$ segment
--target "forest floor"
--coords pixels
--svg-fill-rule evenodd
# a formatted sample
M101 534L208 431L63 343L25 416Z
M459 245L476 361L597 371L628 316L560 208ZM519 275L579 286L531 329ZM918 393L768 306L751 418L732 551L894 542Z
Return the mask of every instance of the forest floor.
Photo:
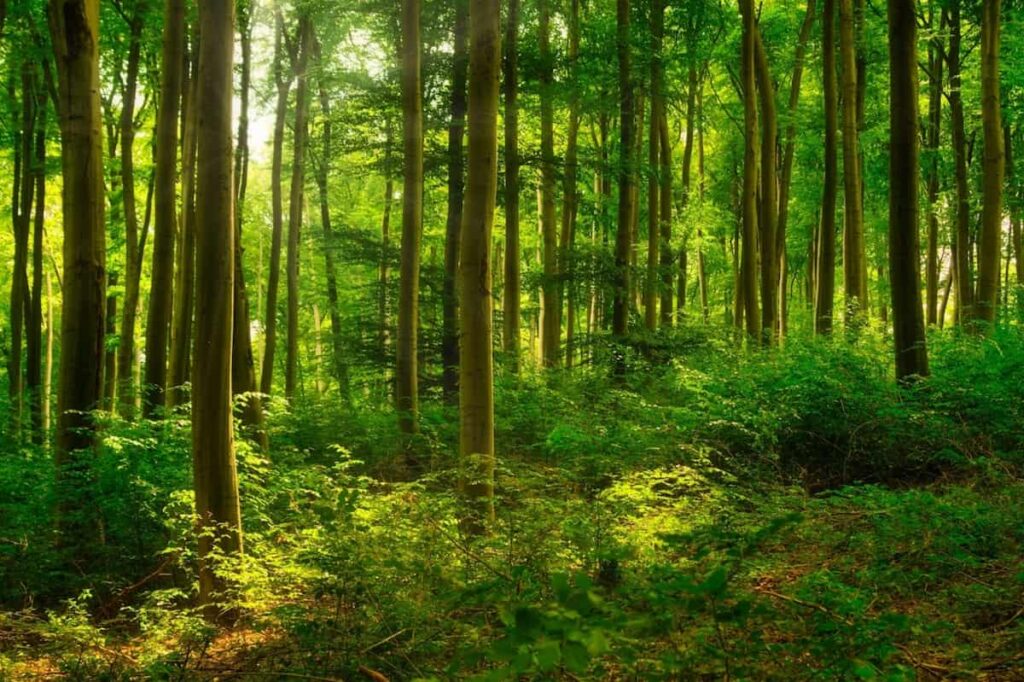
M122 498L106 517L135 508L135 516L108 523L108 543L119 542L120 559L77 583L77 598L58 600L53 560L31 540L0 555L5 604L23 603L0 612L0 679L335 680L380 679L1024 680L1024 381L1024 342L1018 336L934 344L936 376L926 386L903 392L890 385L884 356L866 341L861 349L795 344L784 356L743 358L710 340L680 337L635 380L623 387L583 368L571 379L503 378L498 387L500 464L496 521L486 537L468 537L459 532L459 502L451 493L458 466L450 457L452 410L428 401L421 445L435 472L413 483L389 481L392 417L386 410L298 409L276 416L271 456L240 448L247 537L247 556L220 568L233 579L238 620L232 628L211 628L188 607L191 560L184 419L158 436L147 425L112 427L99 483ZM0 509L0 538L24 536L36 501L26 494ZM0 479L9 490L15 473L30 476L31 451L0 463ZM127 469L135 483L117 484Z

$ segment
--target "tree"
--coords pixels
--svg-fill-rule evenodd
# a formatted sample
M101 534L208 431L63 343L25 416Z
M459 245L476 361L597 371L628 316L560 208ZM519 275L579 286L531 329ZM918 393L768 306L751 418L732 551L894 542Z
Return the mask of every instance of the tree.
M503 85L505 102L504 115L504 134L505 182L504 187L506 236L505 240L504 277L505 293L503 303L503 350L510 356L513 372L517 372L519 367L520 319L520 271L519 194L518 105L518 22L519 0L508 0L506 21L503 69L504 80Z
M396 408L398 412L400 430L407 435L418 431L418 376L417 349L419 308L418 304L422 213L423 169L423 120L421 82L420 25L420 0L402 0L401 23L402 41L400 55L401 87L403 118L403 196L396 372Z
M824 182L821 215L816 252L817 262L815 277L815 303L814 308L815 334L829 335L832 331L833 323L835 272L835 221L837 174L836 140L837 134L837 90L835 64L835 37L834 32L835 10L835 0L824 0L823 15L822 49L823 87L825 123L824 150Z
M961 21L959 0L952 0L948 13L942 12L947 19L943 23L949 28L949 47L947 53L951 137L954 159L956 206L956 222L953 241L953 268L955 272L956 312L958 322L971 319L974 296L972 271L970 260L970 232L971 212L968 175L968 149L961 89Z
M857 323L857 318L867 314L867 285L864 226L857 109L858 93L857 68L853 0L839 0L840 44L840 58L843 146L844 213L845 227L843 245L844 291L846 299L845 320L848 325Z
M540 216L543 250L543 276L542 285L544 314L541 332L541 355L543 367L556 367L559 361L561 327L561 304L558 294L558 235L556 226L555 189L556 178L555 174L553 92L553 59L550 47L550 29L551 13L550 0L540 0L539 37L541 132L540 188L541 194Z
M982 212L978 254L978 288L974 317L989 324L994 324L999 299L1000 261L1002 242L1002 194L1004 167L1003 135L1001 113L999 62L1000 38L1000 0L987 0L983 4L981 50L982 121L983 125Z
M467 103L466 84L468 60L467 47L468 0L455 0L454 5L454 49L451 82L450 119L448 130L448 199L445 244L444 271L442 287L442 307L443 323L441 347L442 371L442 386L447 399L454 401L458 394L459 358L458 293L456 285L460 251L460 233L462 221L465 174L463 155L463 141Z
M620 114L619 141L617 230L616 234L615 261L616 280L614 290L612 332L620 344L614 363L614 373L621 376L625 371L624 349L620 345L625 339L629 317L630 277L629 266L632 247L631 230L631 221L633 210L633 177L632 160L634 116L630 51L630 0L616 0L616 40L618 75L618 93Z
M58 415L56 439L57 494L65 513L74 506L84 505L85 500L76 499L79 474L90 467L85 453L96 444L98 435L91 411L99 407L102 387L102 362L104 345L105 263L105 240L98 54L99 0L49 0L49 25L59 80L58 99L61 129L61 151L63 180L64 258L64 291L62 307L61 342L62 351L58 385ZM77 514L61 513L58 518L62 542L85 542L97 532Z
M234 297L223 293L234 291L234 201L232 138L232 81L234 42L234 2L230 0L205 0L198 6L201 36L197 89L199 120L197 132L196 253L196 337L193 378L192 440L195 496L199 527L199 575L200 601L210 619L222 616L217 604L226 585L222 574L217 571L215 552L230 556L242 552L242 530L233 438L231 364Z
M151 290L147 321L145 350L146 364L142 406L144 415L150 417L164 405L167 382L167 356L169 332L173 307L174 240L177 226L175 180L177 171L178 127L179 105L182 83L182 68L184 59L185 19L184 0L164 0L165 19L161 57L160 101L157 118L155 181L155 207Z
M579 76L578 67L580 44L580 0L569 0L568 33L568 49L567 58L572 86L569 90L569 116L566 143L564 171L560 238L559 298L566 301L566 337L565 360L567 368L572 368L575 350L576 302L575 297L574 248L579 198L577 189L578 171L578 141L581 113L580 95L578 91Z
M462 481L463 494L484 503L484 510L474 510L478 522L493 519L494 423L491 274L490 251L497 184L497 134L498 78L501 57L500 40L500 0L471 0L469 15L471 40L469 61L468 178L463 215L460 273L461 352L460 358L460 455L466 468Z
M913 0L888 0L890 78L889 259L897 379L903 382L917 376L928 376L928 367L920 286L918 219L919 168L918 153L918 86L916 44L916 14Z
M761 208L758 218L760 243L762 318L761 316L762 344L768 346L775 341L778 316L778 290L779 256L777 252L778 196L777 154L778 138L778 126L775 87L771 76L767 55L759 28L755 36L755 71L761 111L761 166L759 191Z
M761 329L761 319L758 312L757 283L757 246L758 224L757 197L757 117L755 68L756 56L756 26L752 0L739 0L743 17L742 56L742 89L744 109L744 150L743 181L741 205L742 209L742 240L741 283L747 334L752 341L760 341Z
M302 14L299 18L299 43L297 57L294 61L295 74L297 79L293 144L292 173L289 200L288 244L286 271L288 296L287 313L287 329L288 335L286 351L285 395L289 400L295 396L298 353L299 257L301 224L303 219L306 143L307 139L309 104L308 68L309 54L312 48L312 27L308 15Z

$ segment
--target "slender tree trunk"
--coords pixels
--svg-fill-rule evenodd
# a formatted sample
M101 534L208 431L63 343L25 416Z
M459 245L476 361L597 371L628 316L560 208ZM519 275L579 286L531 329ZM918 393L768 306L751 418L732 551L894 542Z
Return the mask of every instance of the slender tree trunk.
M245 283L242 239L243 211L248 179L249 148L248 144L249 126L249 100L251 84L251 51L253 3L241 3L238 8L238 24L242 56L240 87L240 112L234 165L235 229L234 240L234 308L232 342L232 396L242 396L241 423L249 429L252 440L266 453L269 449L268 435L264 427L262 404L255 378L255 363L251 335L251 316L248 296Z
M743 90L745 145L742 199L742 247L741 284L743 291L744 313L747 334L752 341L761 342L761 318L758 311L757 284L758 234L757 195L757 116L755 68L756 58L756 26L752 0L739 0L743 17L742 79Z
M553 122L553 58L550 47L551 0L540 0L539 40L540 60L541 150L541 220L543 252L543 278L542 283L544 314L541 336L542 361L543 367L556 367L559 362L561 327L561 313L558 292L558 236L556 222L555 191L555 166Z
M79 487L91 464L87 453L97 443L97 431L91 412L100 405L103 367L105 284L105 240L99 68L99 0L50 0L49 23L59 77L59 105L63 180L64 264L61 342L62 350L58 389L58 418L56 440L56 454L59 543L83 550L97 535L90 504Z
M334 250L336 240L332 225L329 201L328 182L330 163L333 157L332 136L333 130L329 95L323 74L319 78L319 101L323 119L321 153L321 157L317 172L322 227L323 233L327 298L331 328L332 352L332 373L338 382L341 395L346 401L350 400L350 390L348 364L345 357ZM392 190L389 170L386 170L387 175L385 204L386 220L390 219L390 197ZM386 299L379 302L380 313L383 319L384 314L383 305ZM322 67L323 64L318 44L315 49ZM383 278L386 282L386 264L383 268ZM382 258L382 262L386 262L386 258Z
M1000 29L1001 0L986 0L983 4L981 50L981 65L982 114L984 147L982 171L982 215L978 255L978 294L975 308L977 319L994 325L999 299L1000 260L1002 240L1002 193L1004 169L1004 158L999 75Z
M857 109L858 94L855 22L852 0L839 0L840 47L842 102L844 209L845 228L843 245L844 292L846 299L845 320L848 325L857 323L857 317L867 316L866 301L867 297L864 226Z
M462 235L462 262L459 270L462 349L460 357L460 453L464 468L459 484L463 494L481 505L470 512L469 529L480 528L493 518L493 481L495 464L492 329L491 269L489 260L497 184L497 137L498 77L501 59L500 36L500 0L470 0L471 44L470 48L468 178Z
M285 397L290 399L294 398L296 387L296 370L298 358L299 272L300 234L303 217L306 145L308 128L309 94L307 68L312 42L312 25L307 14L299 17L299 44L295 68L297 79L293 147L292 171L289 204L288 247L286 270L288 295L287 314L287 335L285 385Z
M455 0L453 67L451 81L450 120L448 130L448 199L445 244L445 255L442 288L442 337L441 344L442 366L442 388L446 401L455 402L458 396L459 362L459 322L457 281L465 179L463 144L467 103L466 84L468 61L467 44L468 0Z
M929 44L929 110L926 134L926 160L927 168L926 187L928 207L927 222L926 271L926 295L927 325L936 325L938 314L938 290L939 286L938 245L939 220L938 216L939 170L939 153L942 112L942 80L943 62L940 51L940 47L934 39Z
M177 225L175 183L177 168L179 100L181 95L185 37L183 0L164 0L165 18L161 58L160 102L157 117L155 183L155 210L151 288L146 331L146 361L143 408L144 416L151 417L164 405L167 382L167 357L169 334L173 311L174 242Z
M699 195L703 203L705 187L705 157L704 136L703 93L703 76L697 81L697 113L698 157ZM708 278L705 254L703 232L699 227L697 232L698 240L698 281L702 318L706 325L709 321L710 315ZM680 306L680 313L684 308Z
M766 52L759 27L755 36L755 66L761 111L761 162L760 185L761 207L759 218L761 255L760 262L762 314L761 318L762 344L770 347L776 340L776 335L779 303L778 298L780 259L777 250L777 228L779 204L777 167L778 125L775 87L772 80Z
M889 0L888 7L890 71L890 138L889 257L896 372L897 379L903 383L915 376L928 376L928 366L920 287L920 266L918 224L918 194L919 174L918 151L918 81L916 47L916 13L914 0Z
M125 85L122 94L122 107L119 125L120 139L120 173L125 231L125 271L124 294L117 359L118 393L118 411L122 417L129 420L134 418L136 392L132 372L136 353L135 342L136 317L138 313L141 270L141 255L139 251L139 230L135 196L134 148L135 130L135 103L141 55L141 42L142 20L137 8L129 23L130 39Z
M833 327L835 276L835 221L837 178L837 89L835 63L835 0L824 0L823 17L823 85L825 120L824 161L824 181L821 220L818 232L815 298L815 334L830 335Z
M620 136L618 173L618 186L619 190L615 257L616 277L613 306L612 334L621 342L625 339L629 317L631 232L633 174L632 159L634 118L630 50L630 0L616 0L617 32L616 36L620 114ZM626 368L624 348L620 347L616 351L613 368L616 375L622 376Z
M28 250L34 187L32 171L33 137L35 122L35 74L31 64L26 60L21 67L22 99L22 115L19 129L15 134L15 179L12 197L12 210L15 244L10 305L11 331L11 343L8 370L12 418L11 432L20 439L23 414L25 405L24 394L25 378L23 374L22 355L25 324L27 313L25 302L29 295L27 275Z
M195 282L196 178L197 129L198 121L197 91L198 52L201 39L195 38L191 52L189 76L183 83L182 106L184 121L182 136L182 195L184 199L184 208L180 217L181 236L177 251L176 277L173 288L174 294L171 346L168 374L167 408L173 408L184 403L188 399L184 386L190 375L190 356L192 335Z
M788 259L786 255L786 248L789 211L789 201L795 152L796 130L796 114L799 103L806 49L815 20L816 8L816 0L808 0L804 21L801 27L796 48L787 110L789 121L786 126L782 165L779 181L779 196L778 219L776 230L776 253L782 271L788 269ZM784 336L788 326L788 308L785 297L786 292L784 272L780 272L780 335Z
M396 406L399 417L399 428L405 435L418 432L418 373L417 362L418 310L423 177L423 119L421 89L420 0L402 0L401 24L402 32L401 59L401 84L403 120L403 201L396 371ZM410 457L411 468L416 469L419 465Z
M659 227L660 235L660 273L661 277L660 296L660 322L663 327L671 327L673 318L672 264L674 260L671 247L672 229L672 197L671 146L669 135L666 108L662 105L659 127L660 143L659 147L660 159L659 195L660 207ZM685 306L685 296L678 311L682 316ZM685 262L686 247L681 247L681 253Z
M951 3L945 24L949 27L949 47L947 54L951 135L951 144L954 156L956 203L956 223L953 241L954 264L957 275L955 283L957 321L962 322L971 317L973 304L973 279L970 264L970 204L968 174L968 157L961 87L960 47L961 37L960 2L955 0Z
M388 307L390 232L390 225L393 193L394 195L392 172L392 125L390 119L386 123L386 133L384 166L385 186L383 211L381 223L381 252L378 277L379 290L378 295L378 316L379 320L378 339L378 346L381 359L385 357L388 350L390 330L390 324L388 314Z
M265 347L262 360L260 390L262 394L269 395L273 387L273 373L276 350L277 330L277 305L280 276L281 247L283 232L283 203L282 186L284 137L288 103L288 95L294 73L291 67L285 65L285 31L283 18L279 9L276 14L277 28L273 69L277 95L273 141L271 176L272 208L272 234L265 317Z
M650 114L648 121L647 196L647 230L648 234L647 247L646 270L644 281L643 298L644 321L646 329L650 331L656 331L658 321L657 306L659 298L657 289L660 279L658 275L659 253L659 183L657 175L659 166L659 146L660 97L657 91L658 83L656 59L652 57L651 75ZM655 41L652 36L652 54L655 50L654 45Z
M518 373L520 361L520 286L521 268L519 206L520 180L519 173L520 163L518 145L518 26L519 0L508 0L506 20L503 69L504 77L503 85L505 104L504 115L505 169L505 224L506 228L504 274L505 290L503 316L503 349L510 359L512 372Z
M577 86L571 85L569 91L569 116L565 156L560 241L559 298L566 300L566 340L565 361L568 368L572 367L574 357L576 313L574 260L573 256L577 217L578 195L577 188L578 166L578 138L580 123L580 100ZM568 63L571 83L578 83L577 65L580 43L579 9L580 0L569 0Z
M232 171L232 82L234 39L234 2L230 0L204 0L199 6L201 39L197 93L200 124L198 128L196 282L196 348L193 371L192 437L196 507L200 529L199 540L199 573L200 603L206 607L207 618L220 619L221 611L217 605L226 586L210 554L217 551L229 556L242 552L242 534L233 438L231 373L233 296L223 292L233 292L235 232Z
M45 211L46 161L46 118L47 100L43 94L37 101L37 116L35 140L35 161L32 178L35 183L35 199L36 205L33 225L32 252L32 278L27 330L27 352L26 391L30 405L30 419L33 442L40 446L46 441L42 408L43 401L42 390L42 299Z
M45 278L46 294L46 342L45 361L42 379L41 414L41 429L44 434L49 432L51 421L51 403L53 366L54 328L52 278L49 270L46 270Z

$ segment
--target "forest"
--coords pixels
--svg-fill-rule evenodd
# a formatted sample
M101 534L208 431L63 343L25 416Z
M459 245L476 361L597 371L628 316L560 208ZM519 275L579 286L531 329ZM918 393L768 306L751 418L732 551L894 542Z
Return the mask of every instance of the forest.
M1024 680L1024 167L1024 1L979 0L0 0L0 224L0 379L0 680L962 680Z

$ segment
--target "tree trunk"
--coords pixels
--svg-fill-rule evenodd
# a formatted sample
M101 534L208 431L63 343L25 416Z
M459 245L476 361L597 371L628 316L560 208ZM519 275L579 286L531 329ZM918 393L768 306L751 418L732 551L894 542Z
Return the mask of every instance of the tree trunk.
M399 417L399 428L405 435L418 432L418 379L417 356L419 280L422 215L423 167L423 117L421 91L420 0L402 0L401 23L402 36L401 55L401 89L403 116L403 201L396 370L396 406ZM417 462L410 457L411 468L417 469Z
M542 361L543 367L557 367L559 362L561 327L561 308L558 293L558 236L556 222L555 191L555 166L553 120L553 58L550 47L551 0L540 0L539 38L540 62L541 148L541 216L543 255L543 276L542 283L544 314L541 336Z
M505 119L505 299L502 341L504 350L509 355L514 375L519 373L519 300L520 296L519 209L519 63L518 45L519 19L519 0L508 0L508 10L505 27L505 58L504 63Z
M757 117L755 67L756 59L756 27L752 0L739 0L743 17L742 72L745 144L742 197L741 201L743 230L742 235L741 285L743 292L744 314L748 337L756 343L761 341L761 318L758 311L757 284L758 234L757 197Z
M451 79L450 120L448 130L448 196L444 269L442 287L442 337L441 341L442 371L442 387L445 399L450 402L456 402L458 395L459 363L459 322L457 281L465 179L463 144L467 103L466 84L468 62L467 45L468 0L455 0L453 69Z
M671 247L672 229L672 198L671 147L669 135L666 108L662 105L659 127L660 143L659 147L660 159L660 186L659 190L660 212L660 273L661 277L660 296L660 322L663 327L671 327L673 318L672 264L674 260ZM685 298L679 308L679 314L682 315L685 307ZM686 250L685 245L680 249L685 261Z
M173 310L174 242L177 225L175 184L177 168L179 102L182 88L185 32L184 27L184 0L165 0L164 7L165 20L161 56L160 102L157 118L155 178L155 209L151 289L147 323L145 354L146 358L143 410L145 416L151 417L164 405L167 382L167 357L169 333Z
M644 281L643 304L645 328L649 331L656 331L658 322L657 307L659 298L657 289L660 279L658 275L659 255L659 183L657 175L659 166L659 124L661 116L659 86L656 66L657 58L652 56L651 69L650 114L648 120L647 197L647 233L648 231L646 269ZM652 27L652 53L656 51L653 26ZM656 9L652 8L652 14L657 14Z
M31 64L27 60L21 67L22 99L22 114L20 127L14 135L15 149L15 179L12 197L12 211L15 242L10 305L11 329L11 344L8 371L12 419L11 432L20 439L24 406L24 388L25 382L22 363L22 351L26 318L28 313L25 304L29 295L27 273L29 237L34 186L32 171L33 137L35 122L35 74Z
M938 265L939 197L939 152L942 115L942 79L943 63L941 55L941 46L934 40L929 40L929 59L929 110L925 137L927 170L926 185L928 207L927 222L926 269L926 295L927 325L932 326L937 324L938 308L939 269Z
M1000 14L1001 0L986 0L983 5L981 49L981 74L983 138L984 144L982 175L983 202L978 255L978 294L975 308L976 318L989 324L994 324L999 300L1000 260L1002 237L1002 195L1004 160L999 74L1000 28Z
M783 263L788 263L786 256L786 240L789 212L789 201L795 152L796 130L796 114L799 103L806 49L815 20L816 8L816 0L808 0L806 14L799 33L787 108L789 121L786 127L782 166L779 181L779 195L778 222L776 228L776 254L781 267ZM788 325L788 307L785 300L785 276L780 272L780 281L782 285L780 295L781 320L779 325L780 335L784 336Z
M64 264L61 341L62 353L58 385L58 418L56 438L56 457L59 543L85 549L97 535L91 503L79 488L84 476L88 475L90 461L86 454L97 443L97 430L91 414L101 401L104 341L105 269L105 236L98 55L99 35L99 0L50 0L49 23L59 77L59 104L63 182Z
M233 439L231 363L234 296L223 293L233 291L235 226L233 210L232 153L232 82L234 39L234 2L230 0L204 0L199 6L201 39L197 92L199 116L196 209L197 217L196 264L196 340L193 376L192 436L196 509L200 529L199 538L199 575L200 601L208 618L217 619L223 615L217 604L226 585L210 555L216 551L229 556L242 552L242 531Z
M566 344L565 357L566 367L571 368L574 356L576 313L574 259L573 255L577 218L578 195L577 188L578 164L578 138L580 123L580 103L579 92L575 84L578 80L577 65L580 43L579 8L580 0L569 0L570 10L568 20L568 67L572 84L569 88L569 116L565 156L560 241L559 298L566 300Z
M251 81L252 4L241 3L238 8L239 12L238 21L242 55L240 87L240 112L234 166L235 225L234 244L234 308L232 342L232 396L242 396L241 422L250 432L250 437L263 452L269 451L268 435L264 427L262 403L255 377L255 364L251 335L251 319L249 301L245 284L242 239L243 213L248 177L249 149L248 145L249 125L249 101Z
M617 32L616 36L620 114L620 128L619 161L617 170L619 195L618 202L615 259L616 277L613 306L612 333L620 343L625 340L629 316L631 231L633 172L632 161L634 113L630 56L630 0L616 0ZM625 349L621 347L615 351L613 372L621 377L625 372Z
M459 270L462 351L460 357L460 453L464 468L460 483L462 493L480 506L471 511L467 526L472 531L493 520L494 432L491 272L489 259L497 183L497 136L498 76L501 58L500 39L500 0L470 0L470 41L468 178L462 235L462 260Z
M903 383L914 377L928 375L928 367L920 288L920 266L918 224L918 191L919 175L918 152L918 84L916 48L916 13L914 0L890 0L888 4L890 75L889 260L895 353L896 378Z
M265 346L262 360L260 390L262 394L269 395L273 387L273 373L276 350L277 328L277 305L280 275L281 246L283 233L283 205L282 186L284 137L288 102L288 95L294 73L290 65L285 66L285 31L283 17L278 9L276 15L277 30L275 40L275 52L273 68L277 97L276 104L271 173L272 213L272 227L271 248L264 325Z
M961 87L961 25L959 0L953 0L945 22L949 29L949 48L947 54L951 135L951 142L954 158L956 201L957 205L955 231L953 237L953 256L956 273L955 287L956 297L956 315L959 323L971 318L973 303L973 279L970 264L970 204L968 174L968 157Z
M312 25L307 14L299 17L299 43L295 68L297 78L293 146L292 172L289 202L288 246L286 269L288 297L287 312L287 335L285 385L285 397L290 400L294 397L296 388L296 370L298 358L299 270L300 234L303 217L306 145L308 125L309 100L307 67L312 38Z
M761 163L760 184L761 210L759 215L760 241L761 250L760 261L762 315L761 319L762 345L769 346L775 342L779 303L778 298L780 259L777 250L777 228L779 204L778 191L777 160L778 127L775 86L772 80L766 52L759 27L755 36L755 66L761 111Z
M837 178L837 89L835 65L835 0L824 0L823 17L823 86L825 121L824 158L824 181L821 220L818 231L815 298L815 334L830 335L833 327L835 278L835 221Z
M840 18L840 48L842 101L844 207L845 229L843 243L845 318L847 325L856 325L859 318L867 315L866 302L867 295L864 226L857 109L858 94L857 69L853 0L839 0Z
M503 316L503 349L510 359L512 372L518 374L520 349L520 278L521 268L519 210L519 194L520 190L518 136L518 24L519 0L508 0L506 21L503 70L504 74L504 99L505 184L504 188L506 237L505 242L504 276L505 290Z
M32 277L30 303L28 314L27 339L26 393L30 404L30 419L33 442L39 446L45 442L44 420L42 410L43 401L42 388L42 293L44 262L43 256L44 246L46 166L46 117L47 101L45 95L40 95L37 100L37 119L35 139L35 161L32 178L35 183L35 199L36 205L33 226L32 251Z
M122 107L119 124L120 140L120 174L125 230L125 271L124 294L117 359L118 393L118 410L121 417L130 420L134 418L136 392L133 379L133 366L136 354L135 341L136 318L138 313L141 270L141 255L139 251L139 230L135 196L135 177L133 156L135 133L135 103L141 55L141 34L143 22L137 8L129 23L130 41L124 88L122 92Z
M388 314L388 301L390 246L390 225L393 195L392 160L392 124L390 118L386 123L386 133L384 167L385 186L383 212L381 223L381 249L378 278L378 319L379 323L378 336L378 347L382 361L386 356L389 344L390 326Z
M190 375L190 358L193 320L195 273L196 189L196 168L198 109L197 103L198 69L198 54L201 38L193 38L188 78L183 82L182 107L184 120L181 171L184 208L181 217L181 235L177 250L178 259L173 290L174 294L171 346L168 375L167 408L173 408L187 401L187 393L184 386Z

